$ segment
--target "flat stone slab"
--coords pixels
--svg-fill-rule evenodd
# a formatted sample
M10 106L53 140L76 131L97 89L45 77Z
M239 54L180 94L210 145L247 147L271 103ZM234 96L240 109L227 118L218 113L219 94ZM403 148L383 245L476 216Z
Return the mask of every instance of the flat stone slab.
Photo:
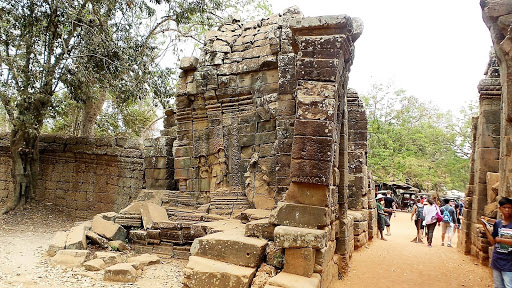
M87 245L86 238L86 230L84 225L79 225L70 229L66 239L66 249L68 249L81 250L86 249Z
M88 271L99 271L107 267L107 266L103 260L101 259L94 259L83 263L83 267Z
M103 260L107 267L110 266L117 264L122 262L122 258L120 254L119 253L111 252L96 252L94 256L95 259L99 259Z
M164 207L151 203L144 203L141 207L141 212L143 225L145 229L152 229L155 222L156 223L165 223L170 222L166 211Z
M247 209L243 211L242 211L240 217L241 215L241 220L243 224L253 221L262 219L267 218L270 216L271 210L259 209Z
M245 236L250 237L254 237L268 239L272 240L274 237L274 233L275 225L271 223L269 223L269 218L264 218L266 219L255 220L250 222L246 224L245 229Z
M110 246L113 250L122 251L120 252L129 250L129 248L124 241L116 240L114 241L110 241L108 242L108 246Z
M134 267L136 269L141 269L146 266L153 265L161 263L161 260L159 256L148 254L143 254L138 256L129 258L126 263L131 263Z
M264 252L267 244L266 240L248 237L244 237L244 230L240 231L236 230L231 230L207 235L203 237L195 239L191 247L190 253L194 256L198 256L221 261L237 265L252 267L256 267L260 265L262 261Z
M132 283L136 281L137 273L135 269L133 268L131 264L127 263L120 263L105 269L103 280L105 281L118 282L123 282Z
M328 240L329 239L327 230L322 230L303 228L284 226L277 226L274 231L274 239L276 246L284 248L303 248L310 247L316 249L322 249L325 247Z
M113 222L104 220L101 216L97 215L93 218L92 225L92 230L99 235L108 239L109 240L119 240L124 241L127 235L127 231L121 226Z
M304 288L320 288L320 274L313 274L313 276L308 278L303 276L282 272L277 275L271 278L268 282L266 287L272 287L272 286L284 288L295 288L299 287Z
M226 231L231 230L244 230L246 225L237 220L220 220L218 221L208 222L196 223L191 226L191 232L194 236L199 237L214 233Z
M86 231L86 238L91 240L92 243L101 247L104 248L108 247L108 241L104 238L97 234L92 231Z
M48 256L52 257L55 256L58 251L61 250L65 249L66 241L68 233L69 232L62 231L58 231L53 237L50 241L49 246L47 252Z
M330 214L329 209L323 207L290 203L281 203L273 211L270 217L270 222L277 225L282 225L314 229L327 226L330 224Z
M69 268L75 267L79 267L85 262L89 260L91 256L90 251L86 250L75 250L68 249L64 250L59 250L53 258L51 258L50 263L55 266L61 266Z
M183 283L192 288L207 288L211 287L234 288L249 288L253 278L256 273L256 268L252 268L235 265L223 262L195 256L191 256L187 265L184 271L184 276Z

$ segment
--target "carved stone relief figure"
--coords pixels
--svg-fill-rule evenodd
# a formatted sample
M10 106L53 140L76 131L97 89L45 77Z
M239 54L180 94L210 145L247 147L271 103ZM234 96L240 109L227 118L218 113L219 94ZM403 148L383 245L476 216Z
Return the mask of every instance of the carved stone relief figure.
M219 189L227 187L227 176L228 168L224 150L220 147L215 156L216 160L212 166L211 178L210 183L210 192L214 192Z
M202 155L200 156L199 157L199 188L201 192L208 191L210 190L210 186L211 170L209 166L208 165L206 156Z
M258 164L259 157L258 153L254 153L251 158L248 170L244 175L246 177L245 186L245 193L249 201L254 208L259 209L265 209L269 210L275 208L275 198L274 200L275 193L269 186L270 180L268 176L269 172L267 168Z

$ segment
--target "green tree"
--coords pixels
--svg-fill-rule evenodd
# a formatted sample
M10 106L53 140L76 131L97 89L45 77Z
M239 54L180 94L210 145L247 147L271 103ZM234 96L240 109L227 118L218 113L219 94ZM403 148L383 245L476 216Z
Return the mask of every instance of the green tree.
M378 181L400 181L409 183L421 189L425 189L427 183L437 190L452 189L463 190L468 181L469 169L469 163L471 124L471 115L475 110L472 104L465 108L459 119L450 112L444 112L431 103L426 103L400 89L394 89L392 85L374 84L366 95L362 97L367 107L369 136L368 143L368 160L370 168Z
M2 0L0 4L0 100L6 111L11 127L11 151L14 188L12 200L1 212L7 212L35 197L39 161L38 146L39 136L50 109L54 106L55 94L66 87L70 96L87 107L88 103L97 103L91 108L92 112L99 110L98 100L114 95L121 103L142 97L149 90L147 76L160 70L155 64L160 52L158 35L174 31L176 39L194 31L198 31L219 22L222 14L238 4L242 5L249 0L243 2L227 0L155 0L151 1L137 0Z

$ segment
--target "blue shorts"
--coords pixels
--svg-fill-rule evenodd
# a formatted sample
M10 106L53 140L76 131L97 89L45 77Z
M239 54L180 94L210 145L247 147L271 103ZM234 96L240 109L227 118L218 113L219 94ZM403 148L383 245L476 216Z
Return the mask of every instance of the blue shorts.
M512 288L512 272L504 272L493 269L494 287L497 288Z

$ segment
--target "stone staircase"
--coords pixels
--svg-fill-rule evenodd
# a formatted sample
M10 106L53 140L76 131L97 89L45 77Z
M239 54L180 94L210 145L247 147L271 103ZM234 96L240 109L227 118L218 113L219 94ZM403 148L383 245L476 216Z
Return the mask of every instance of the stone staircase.
M250 208L250 204L246 196L235 195L237 196L218 196L212 199L210 206L210 213L220 215L231 216L236 214L236 212L240 212Z
M227 231L210 234L195 240L191 248L191 256L185 269L183 283L185 288L226 287L224 288L246 287L250 286L259 266L263 262L263 258L267 244L267 240L249 237L244 236L244 231L240 229L227 230Z
M315 253L313 248L299 249L287 249L288 254L283 256L283 249L278 247L299 247L304 244L316 247L314 243L327 243L327 232L322 230L282 226L277 230L275 225L269 222L268 211L252 209L242 213L242 219L256 219L244 224L239 222L234 225L234 220L217 221L208 223L213 227L223 227L227 229L195 239L190 250L191 255L184 271L183 288L207 287L238 288L258 287L273 288L279 287L284 288L300 287L309 288L320 288L323 284L320 274L311 272L318 270L307 266L314 265L325 271L334 269L337 275L337 266L334 262L326 260L329 254L333 254L335 247L327 246ZM308 252L315 260L306 264L299 260ZM285 257L289 263L285 263L282 272L278 273L279 269L283 268L283 261ZM282 260L276 261L277 257ZM228 226L226 221L230 221Z

